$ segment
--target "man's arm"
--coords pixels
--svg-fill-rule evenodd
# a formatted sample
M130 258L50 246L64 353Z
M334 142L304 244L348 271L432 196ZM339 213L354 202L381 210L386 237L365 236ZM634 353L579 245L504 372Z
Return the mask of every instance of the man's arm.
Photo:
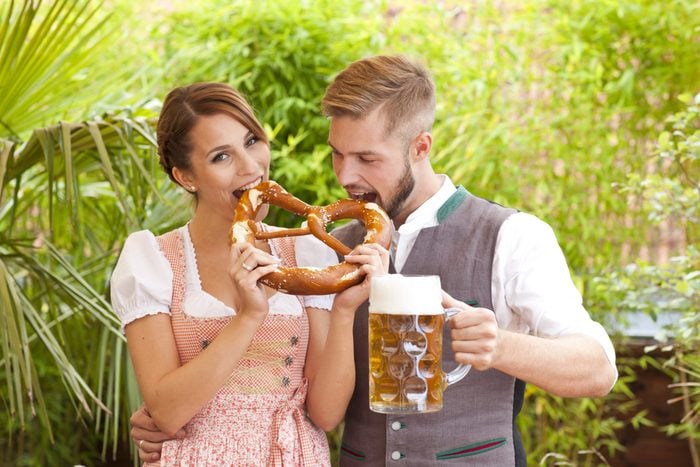
M505 220L500 228L494 254L492 277L492 302L494 311L482 308L472 308L451 299L447 302L464 310L452 320L454 348L462 362L471 363L478 369L494 368L560 396L597 396L609 393L617 377L614 350L605 330L591 319L582 302L582 298L573 281L562 250L551 227L537 217L524 213L516 213Z
M463 310L450 320L452 328L452 345L457 363L471 364L476 371L493 368L539 387L555 395L563 397L603 396L609 393L616 380L616 372L599 343L591 337L579 334L574 334L553 338L543 338L499 329L493 311L483 308L473 308L451 297L445 293L443 297L443 305L447 307L457 307Z
M163 442L171 438L158 429L145 406L143 404L137 411L133 413L130 419L131 429L131 437L137 445L140 460L147 462L154 462L159 460ZM179 439L184 438L185 434L185 430L181 429L176 433L175 437Z
M362 282L335 295L331 312L307 309L309 316L311 330L305 370L305 374L309 380L309 388L306 402L309 416L315 424L325 431L330 431L342 421L355 387L355 376L353 330L355 311L368 299L372 276L387 274L389 266L389 252L378 244L369 244L356 247L344 260L358 265L365 278Z

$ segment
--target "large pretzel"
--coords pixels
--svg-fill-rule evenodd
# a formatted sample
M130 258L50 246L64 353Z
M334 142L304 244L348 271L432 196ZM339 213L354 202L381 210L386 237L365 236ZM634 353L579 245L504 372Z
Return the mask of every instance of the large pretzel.
M364 225L367 232L364 239L364 243L376 242L388 249L391 238L390 222L387 214L375 204L351 199L340 200L326 206L311 206L290 194L274 181L266 181L247 191L242 195L235 210L234 221L231 228L231 238L233 242L249 242L254 244L256 239L267 239L279 237L312 234L343 256L352 250L326 232L327 224L336 220L354 218L360 220ZM338 293L353 285L360 283L364 278L357 265L344 262L323 269L307 267L282 267L262 277L261 281L268 286L286 293L297 295L321 295ZM307 227L264 231L258 228L255 219L259 209L265 204L273 204L307 219Z

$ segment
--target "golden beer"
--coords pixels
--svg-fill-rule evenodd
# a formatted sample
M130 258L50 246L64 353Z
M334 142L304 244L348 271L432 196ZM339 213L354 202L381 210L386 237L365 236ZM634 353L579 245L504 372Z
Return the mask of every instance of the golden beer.
M446 386L463 378L470 369L461 365L447 375L442 370L442 339L446 313L441 304L441 288L438 276L406 276L393 274L373 278L371 284L369 318L369 402L371 410L381 413L422 413L440 411L443 405L442 393Z
M441 362L442 334L444 322L444 315L405 315L371 312L369 316L370 374L370 405L373 410L386 413L413 411L420 412L432 412L442 409L442 392L444 381Z

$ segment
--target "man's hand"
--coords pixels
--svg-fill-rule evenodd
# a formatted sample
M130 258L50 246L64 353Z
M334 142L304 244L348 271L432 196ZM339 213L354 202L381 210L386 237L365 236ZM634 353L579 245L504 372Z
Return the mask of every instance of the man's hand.
M369 295L372 277L387 274L388 272L390 259L388 250L376 243L360 244L352 250L349 254L344 257L346 262L355 264L360 267L360 273L364 274L365 278L362 282L335 295L333 310L351 310L353 315L356 309L365 301L369 298Z
M143 404L137 411L133 413L130 419L131 429L131 436L138 447L139 458L145 462L154 462L159 460L162 448L162 443L170 438L165 433L161 432L154 422L145 406ZM185 431L181 429L175 436L179 439L185 437Z
M472 365L474 369L482 371L493 367L497 356L499 339L499 332L494 312L485 308L475 308L457 300L444 292L442 304L445 308L459 308L461 311L448 320L451 326L452 349L455 353L455 359L459 364Z

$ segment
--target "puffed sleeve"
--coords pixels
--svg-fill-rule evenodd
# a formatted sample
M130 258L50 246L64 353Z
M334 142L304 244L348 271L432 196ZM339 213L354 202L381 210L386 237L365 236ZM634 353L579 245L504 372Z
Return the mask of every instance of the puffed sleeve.
M338 258L335 251L329 247L313 235L306 235L295 237L296 241L295 246L295 255L298 267L313 267L324 268L338 263ZM302 299L305 307L317 308L331 311L334 295L321 295L319 296L303 296Z
M155 238L151 232L145 230L133 233L127 238L112 275L110 283L112 308L122 322L122 331L128 323L145 316L160 313L169 314L172 291L172 271L167 260L159 248Z

